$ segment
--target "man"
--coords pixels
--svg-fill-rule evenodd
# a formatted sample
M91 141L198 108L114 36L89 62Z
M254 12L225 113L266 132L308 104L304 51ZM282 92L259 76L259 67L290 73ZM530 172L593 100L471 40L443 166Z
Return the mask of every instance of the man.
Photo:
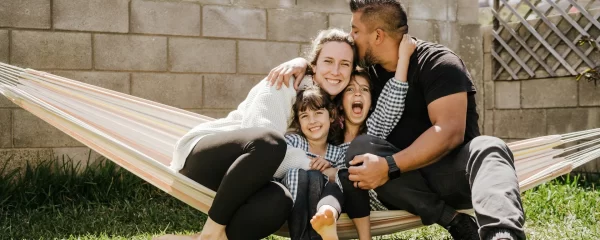
M455 239L525 239L523 228L525 218L512 154L504 142L497 138L480 135L477 123L478 117L476 109L474 84L462 60L451 51L443 46L419 40L416 49L411 58L408 77L409 85L404 114L386 141L362 135L354 140L348 151L348 155L354 156L350 164L348 180L356 187L363 189L375 189L381 202L389 209L403 209L420 216L424 224L437 223L446 228ZM352 35L356 43L361 64L368 69L374 86L373 97L377 99L385 83L393 77L398 58L398 48L403 34L407 32L407 18L405 10L397 0L350 0L352 15ZM270 81L287 84L290 76L302 77L307 65L306 60L298 58L276 67L269 75ZM467 214L457 214L456 209L471 208L475 210L478 226Z

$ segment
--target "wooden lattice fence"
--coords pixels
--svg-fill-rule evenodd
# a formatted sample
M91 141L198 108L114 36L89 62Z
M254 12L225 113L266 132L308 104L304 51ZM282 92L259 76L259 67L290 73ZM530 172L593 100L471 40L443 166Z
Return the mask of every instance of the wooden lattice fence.
M600 40L600 8L596 10L600 4L600 0L523 0L518 2L505 0L495 0L493 12L494 18L494 42L491 54L494 60L492 76L494 80L516 80L568 76L576 76L585 71L596 67L600 61L600 53L598 44Z

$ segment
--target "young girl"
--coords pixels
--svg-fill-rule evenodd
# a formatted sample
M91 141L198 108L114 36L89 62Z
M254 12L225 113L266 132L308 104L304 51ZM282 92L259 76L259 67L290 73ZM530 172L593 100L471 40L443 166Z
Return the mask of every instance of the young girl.
M402 116L404 108L404 102L408 89L407 76L409 60L417 44L406 34L399 46L399 59L395 77L387 82L380 95L377 106L366 122L364 121L371 107L371 98L369 78L365 71L359 71L354 74L351 82L345 90L342 96L342 107L344 111L346 130L343 137L337 135L337 143L342 139L344 143L339 146L346 149L354 137L365 132L370 135L385 139ZM371 239L369 210L387 210L383 204L377 199L377 195L373 190L367 191L357 189L344 192L345 199L335 198L340 194L330 193L333 198L323 198L318 204L317 214L310 220L314 229L322 236L324 240L337 239L336 222L340 212L336 207L344 203L345 210L354 223L361 240ZM348 173L344 168L339 174Z

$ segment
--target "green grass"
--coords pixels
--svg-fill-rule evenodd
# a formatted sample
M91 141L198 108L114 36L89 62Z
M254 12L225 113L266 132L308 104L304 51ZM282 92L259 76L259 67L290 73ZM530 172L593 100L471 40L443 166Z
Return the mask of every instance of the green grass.
M70 161L50 161L34 166L25 166L23 171L8 171L2 167L4 163L0 163L0 239L149 239L153 236L166 233L180 233L189 234L200 231L206 216L145 182L108 161L102 161L98 164L86 167L75 165ZM538 187L525 193L523 199L527 215L526 229L529 239L600 239L600 191L595 187L600 181L578 177L564 177ZM435 225L382 237L378 239L443 239L449 237L444 230ZM268 239L286 239L273 236Z

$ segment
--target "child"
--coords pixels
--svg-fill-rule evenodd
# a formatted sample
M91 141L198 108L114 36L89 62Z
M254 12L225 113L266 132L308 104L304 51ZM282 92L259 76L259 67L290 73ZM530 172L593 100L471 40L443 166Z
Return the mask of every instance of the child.
M365 123L366 114L371 106L369 78L367 74L359 71L353 75L353 79L342 95L342 106L344 111L346 130L344 136L337 136L338 143L341 138L345 143L339 146L346 149L350 141L359 134L366 132L370 135L385 139L400 119L404 109L404 101L408 90L407 75L410 57L414 51L416 45L409 35L405 35L400 45L399 52L399 59L395 77L387 82L380 95L378 105ZM387 210L377 198L376 193L372 190L368 191L351 189L351 193L344 192L346 202L345 210L354 223L360 239L371 239L369 210ZM311 220L312 227L326 240L331 239L337 239L336 223L339 213L336 207L344 203L344 199L328 197L321 200L318 205L318 212ZM340 194L329 193L330 196L337 196Z

